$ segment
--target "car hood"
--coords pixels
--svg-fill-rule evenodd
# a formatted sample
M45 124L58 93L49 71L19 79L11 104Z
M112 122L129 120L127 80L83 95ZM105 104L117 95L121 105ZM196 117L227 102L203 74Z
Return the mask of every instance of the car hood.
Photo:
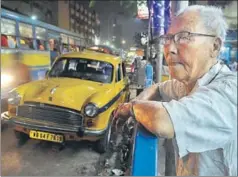
M95 95L102 94L102 97L106 93L112 92L112 84L103 84L95 82L87 81L78 79L64 78L51 78L46 80L36 81L29 84L24 92L23 98L24 102L38 102L65 107L77 110L81 110L85 103L90 101Z

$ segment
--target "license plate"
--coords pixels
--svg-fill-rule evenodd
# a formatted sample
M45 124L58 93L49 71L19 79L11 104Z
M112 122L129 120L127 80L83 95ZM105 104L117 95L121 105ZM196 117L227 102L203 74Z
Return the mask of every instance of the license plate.
M31 130L29 136L30 138L35 139L44 140L49 141L56 142L60 143L63 142L63 136L61 135L59 135L51 133L43 132L39 131Z

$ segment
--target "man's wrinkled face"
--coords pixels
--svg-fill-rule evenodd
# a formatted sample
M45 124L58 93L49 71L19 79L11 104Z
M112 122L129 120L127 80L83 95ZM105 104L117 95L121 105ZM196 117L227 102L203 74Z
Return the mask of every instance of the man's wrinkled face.
M187 42L175 43L172 39L169 44L164 44L164 52L166 61L169 67L171 77L176 79L182 82L188 83L196 81L200 76L202 72L205 68L208 60L210 56L210 52L212 49L212 40L215 38L200 36L191 36ZM208 34L207 30L205 29L198 12L185 12L185 13L175 18L170 27L167 35L173 35L180 32L185 31L193 33L197 33Z

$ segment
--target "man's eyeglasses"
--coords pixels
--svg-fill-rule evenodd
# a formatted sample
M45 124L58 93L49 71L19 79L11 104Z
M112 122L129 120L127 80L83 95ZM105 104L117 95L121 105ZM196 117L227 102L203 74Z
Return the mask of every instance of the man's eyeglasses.
M183 31L184 32L180 32L173 35L163 35L159 37L159 42L164 45L166 45L170 44L172 40L177 44L186 44L190 42L192 37L194 36L198 36L213 37L217 37L214 35L202 34L198 33L194 33Z

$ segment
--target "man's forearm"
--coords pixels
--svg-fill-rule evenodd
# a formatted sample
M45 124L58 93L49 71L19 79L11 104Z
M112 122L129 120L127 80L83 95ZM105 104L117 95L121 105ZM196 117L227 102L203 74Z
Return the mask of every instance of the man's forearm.
M135 98L132 100L152 100L150 101L160 100L159 85L160 84L156 84L152 86L148 88L147 88L142 92Z
M153 101L142 101L138 100L133 102L133 109L135 116L136 120L141 123L144 127L152 133L160 137L167 138L173 138L174 136L174 130L172 122L169 115L166 110L163 106L161 102Z

